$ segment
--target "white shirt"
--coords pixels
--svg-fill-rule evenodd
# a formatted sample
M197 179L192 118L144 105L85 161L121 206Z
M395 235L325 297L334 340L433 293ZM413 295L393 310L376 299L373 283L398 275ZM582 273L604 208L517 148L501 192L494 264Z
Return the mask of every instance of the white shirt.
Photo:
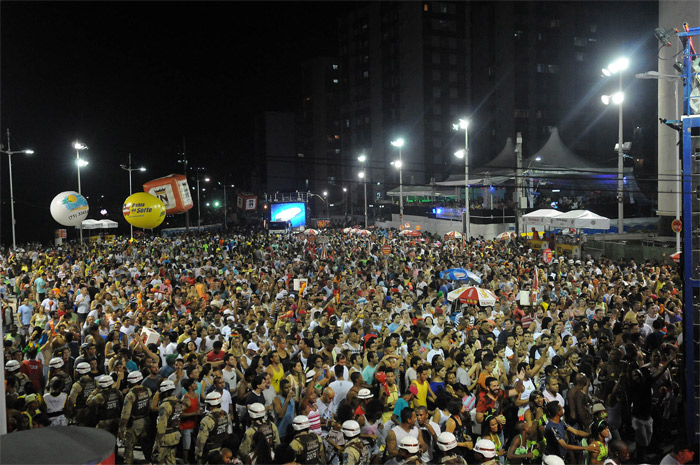
M335 393L333 404L333 411L336 411L340 402L345 399L349 390L353 387L353 383L349 381L345 380L337 380L329 384L329 387L331 387Z

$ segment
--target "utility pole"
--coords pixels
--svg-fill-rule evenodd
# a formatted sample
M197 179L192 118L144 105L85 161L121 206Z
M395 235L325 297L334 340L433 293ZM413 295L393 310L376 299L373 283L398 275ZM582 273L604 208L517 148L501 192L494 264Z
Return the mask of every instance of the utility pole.
M188 174L188 162L186 154L185 139L183 135L183 142L182 159L178 160L178 164L179 163L183 164L185 177L187 178ZM189 210L187 210L185 218L186 218L186 233L189 233L190 225L190 217Z
M522 167L522 137L521 132L517 132L516 137L516 145L515 149L516 155L516 183L515 227L516 237L520 239L520 221L521 215L522 189L523 184L522 179L523 174Z

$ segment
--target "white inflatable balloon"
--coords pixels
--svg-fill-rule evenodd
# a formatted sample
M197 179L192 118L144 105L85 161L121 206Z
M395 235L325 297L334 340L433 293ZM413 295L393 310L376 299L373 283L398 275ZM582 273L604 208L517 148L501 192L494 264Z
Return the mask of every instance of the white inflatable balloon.
M50 208L51 214L55 221L64 226L79 226L87 217L89 208L87 200L80 194L74 191L65 191L55 196L51 203Z

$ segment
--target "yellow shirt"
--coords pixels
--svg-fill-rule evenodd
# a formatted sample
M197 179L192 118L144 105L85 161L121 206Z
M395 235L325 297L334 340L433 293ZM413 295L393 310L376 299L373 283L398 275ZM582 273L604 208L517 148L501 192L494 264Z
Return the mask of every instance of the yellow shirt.
M429 384L427 381L421 384L417 380L413 380L413 384L417 386L418 392L415 398L414 403L415 406L423 406L427 407L427 399Z
M279 366L279 370L275 372L274 366L270 365L271 371L272 371L271 378L271 384L277 394L281 393L280 392L280 382L284 377L284 369L280 363Z

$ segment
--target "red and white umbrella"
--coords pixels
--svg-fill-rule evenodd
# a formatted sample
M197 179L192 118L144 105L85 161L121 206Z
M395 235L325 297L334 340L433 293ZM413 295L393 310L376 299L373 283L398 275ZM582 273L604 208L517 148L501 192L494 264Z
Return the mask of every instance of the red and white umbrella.
M356 235L363 236L367 236L371 235L371 232L369 230L363 229L358 231L357 231Z
M317 235L321 232L315 229L306 229L304 232L304 234L309 235Z
M455 231L450 231L445 234L444 236L445 240L449 240L462 239L464 234L458 231L454 230Z
M503 232L496 236L495 240L502 241L506 241L511 239L511 236L509 232Z
M341 231L341 232L346 234L351 232L352 230L352 228L346 227L348 228L343 228Z
M399 236L410 237L419 237L422 235L420 231L412 230L401 230L403 231L399 232Z
M472 305L491 306L498 300L495 294L490 290L473 286L463 286L448 293L447 300L452 301L458 300L459 302Z

